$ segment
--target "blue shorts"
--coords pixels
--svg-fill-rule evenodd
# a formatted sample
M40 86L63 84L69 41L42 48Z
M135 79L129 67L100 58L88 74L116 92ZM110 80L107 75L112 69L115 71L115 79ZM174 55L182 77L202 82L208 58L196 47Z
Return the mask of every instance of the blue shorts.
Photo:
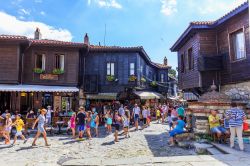
M169 132L170 137L173 137L178 134L181 134L185 131L177 129L173 129L173 130Z
M221 126L216 126L218 127L214 127L210 129L211 131L211 133L223 133L224 134L228 131L226 129Z
M136 114L134 116L134 121L138 121L139 120L139 116L140 115Z
M83 125L79 125L78 128L79 133L80 132L85 130L85 126Z

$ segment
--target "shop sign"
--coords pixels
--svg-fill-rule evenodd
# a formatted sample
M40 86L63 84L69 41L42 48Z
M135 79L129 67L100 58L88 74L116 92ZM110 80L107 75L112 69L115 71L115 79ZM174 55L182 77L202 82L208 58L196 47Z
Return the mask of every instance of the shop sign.
M50 74L40 74L40 79L43 80L58 80L58 75Z
M56 108L60 108L58 109L61 110L61 96L54 96L54 110L56 110Z

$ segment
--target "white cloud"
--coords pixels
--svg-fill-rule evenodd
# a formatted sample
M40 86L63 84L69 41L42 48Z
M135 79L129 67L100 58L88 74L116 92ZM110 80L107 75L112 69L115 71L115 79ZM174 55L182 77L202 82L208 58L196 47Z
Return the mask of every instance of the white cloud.
M112 8L121 9L122 7L122 5L121 4L116 1L118 0L88 0L88 5L91 5L92 2L95 3L100 7Z
M162 5L161 8L161 12L165 15L167 16L172 15L172 14L177 12L177 0L161 0Z
M246 1L247 0L235 0L231 1L225 0L204 0L200 2L197 4L195 0L188 0L193 8L196 8L200 14L210 14L215 13L219 11L223 11L224 13L228 12L237 7Z
M45 15L47 14L43 11L41 11L40 14L44 16Z
M18 13L21 15L30 15L30 11L26 9L22 8L18 10Z
M4 24L0 24L0 34L19 35L23 35L33 39L34 35L34 32L37 27L39 27L41 31L42 35L42 38L47 39L52 39L66 41L71 41L73 37L72 36L72 35L67 29L57 28L54 27L41 22L29 21L23 21L18 19L14 16L12 16L4 12L1 12L0 10L0 20L5 23Z

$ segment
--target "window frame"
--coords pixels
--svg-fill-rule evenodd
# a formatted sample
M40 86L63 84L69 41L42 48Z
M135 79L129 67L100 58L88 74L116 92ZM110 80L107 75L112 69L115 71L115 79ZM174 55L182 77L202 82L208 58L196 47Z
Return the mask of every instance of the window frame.
M136 73L135 72L135 63L134 62L130 62L129 65L129 76L135 75ZM134 66L132 67L131 68L132 63ZM134 72L131 72L132 71Z
M230 55L231 63L237 62L240 61L247 59L246 46L246 41L245 30L243 26L242 28L240 28L231 32L227 35L229 35L228 39L229 37L229 47ZM236 58L235 49L234 41L232 40L234 40L233 35L238 34L238 33L242 33L243 35L243 40L244 44L243 42L244 50L244 57L238 59Z
M160 82L162 83L166 82L164 81L165 77L165 76L162 72L160 75Z
M54 62L54 67L55 69L59 69L64 71L65 69L65 54L60 53L56 53L55 55ZM63 66L61 63L61 57L63 57ZM58 56L59 58L60 59L57 58Z
M185 58L185 52L184 52L180 55L181 57L180 56L181 60L181 65L180 63L181 66L181 70L180 68L181 72L181 73L185 73L185 60L184 62Z
M47 69L46 68L46 57L45 53L35 53L35 68L39 68L43 70ZM39 57L41 54L42 58L41 60L42 62L42 66L40 67L37 66L38 55Z
M115 62L107 62L106 65L106 70L107 68L106 73L108 76L115 76ZM112 70L113 67L113 72Z
M188 70L193 70L194 68L194 60L193 49L191 46L187 51L187 60L188 66L187 64Z

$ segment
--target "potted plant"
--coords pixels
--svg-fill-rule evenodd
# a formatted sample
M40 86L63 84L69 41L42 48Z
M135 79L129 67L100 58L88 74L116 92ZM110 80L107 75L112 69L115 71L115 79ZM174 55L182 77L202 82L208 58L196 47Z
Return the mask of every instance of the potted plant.
M64 70L60 69L53 69L52 73L56 75L59 75L64 73Z
M153 87L157 87L157 85L156 81L153 81L149 84Z
M136 81L137 77L134 75L130 75L129 80L131 82L132 82Z
M45 72L46 71L40 68L34 68L33 71L34 73L41 74Z
M115 80L115 76L111 75L107 75L106 78L107 81L112 82Z
M143 77L141 77L141 82L145 83L146 81L147 80Z

